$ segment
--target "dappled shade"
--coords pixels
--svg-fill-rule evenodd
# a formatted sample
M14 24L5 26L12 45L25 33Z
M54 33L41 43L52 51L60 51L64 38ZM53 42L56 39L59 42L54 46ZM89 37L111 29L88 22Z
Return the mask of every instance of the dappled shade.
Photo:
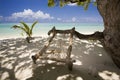
M3 80L7 79L14 80L20 79L21 80L34 80L38 79L60 80L60 79L67 80L73 79L74 80L80 79L81 80L85 80L89 79L94 80L103 80L111 78L112 79L118 80L120 79L119 76L120 72L118 68L117 68L109 57L104 50L102 45L101 45L99 41L92 41L80 40L76 38L74 38L73 43L73 49L71 57L76 60L76 61L73 66L73 71L71 72L67 69L66 65L62 63L54 62L43 60L38 60L36 65L33 65L33 63L30 57L34 54L38 52L43 46L44 44L49 38L36 38L29 44L23 39L17 38L19 39L11 39L0 41L1 45L0 43L0 70L1 68L0 75L0 79ZM55 39L55 43L56 44L52 43L53 48L57 43L57 39L61 38L63 40L62 43L63 44L65 45L68 44L67 41L63 41L68 39L66 38L65 40L64 37L60 36L59 38ZM116 76L118 77L113 77ZM63 45L62 47L64 47Z

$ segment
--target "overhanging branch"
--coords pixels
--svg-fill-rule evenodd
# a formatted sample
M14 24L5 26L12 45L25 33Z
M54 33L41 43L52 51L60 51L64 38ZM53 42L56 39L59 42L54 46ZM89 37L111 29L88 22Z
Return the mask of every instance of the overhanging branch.
M96 31L95 33L87 35L77 32L79 31L74 31L74 34L73 35L80 39L94 40L99 40L104 38L103 33L103 32ZM49 36L52 32L53 34L54 29L56 33L63 34L69 34L71 31L71 29L65 30L56 30L54 26L48 33Z
M95 33L87 35L82 34L76 31L75 32L75 36L79 38L79 39L83 39L94 40L99 40L104 38L103 33L103 32L96 31Z

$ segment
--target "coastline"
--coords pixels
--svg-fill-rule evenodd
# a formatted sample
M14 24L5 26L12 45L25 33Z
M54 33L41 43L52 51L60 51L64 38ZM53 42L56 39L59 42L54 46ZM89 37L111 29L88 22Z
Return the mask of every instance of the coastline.
M103 31L103 24L101 23L40 23L36 24L35 28L33 30L33 37L36 36L48 37L47 32L54 27L52 26L55 26L57 30L58 29L63 30L70 29L74 27L76 28L76 32L77 31L84 34L90 34L95 32L96 31ZM0 40L12 38L23 38L25 37L25 33L23 37L21 34L21 30L15 30L10 28L14 25L21 24L19 23L1 23L0 26ZM26 24L30 25L33 23L28 23Z
M6 35L8 36L2 35L0 36L0 40L11 39L24 38L26 38L26 36L19 35L21 34L19 33L16 35ZM40 32L40 33L33 34L33 37L41 37L45 38L49 37L47 34L47 33ZM90 31L88 32L81 32L79 33L86 34L91 34L95 33ZM77 31L79 32L78 29Z
M43 79L48 80L46 79L53 80L65 80L70 77L71 79L75 77L76 79L81 80L112 80L110 79L119 80L120 78L120 71L115 65L111 59L103 48L99 41L95 41L81 40L74 38L73 46L72 55L71 57L77 61L74 63L73 70L72 72L69 72L64 64L58 64L58 62L52 63L48 60L49 61L37 61L37 65L32 64L31 55L38 53L39 51L44 45L49 38L40 37L36 37L30 44L27 43L24 38L8 39L0 40L1 41L0 48L0 66L1 70L0 75L1 76L0 79L3 80L7 78L13 80L17 79L22 80L30 80ZM52 42L52 47L57 47L58 41L60 41L61 38L63 41L62 43L64 48L62 48L64 52L66 50L67 42L63 40L67 40L67 38L65 39L62 37L58 38L57 37L53 43ZM112 76L109 76L110 74ZM108 73L109 75L107 75ZM55 76L52 76L53 75Z

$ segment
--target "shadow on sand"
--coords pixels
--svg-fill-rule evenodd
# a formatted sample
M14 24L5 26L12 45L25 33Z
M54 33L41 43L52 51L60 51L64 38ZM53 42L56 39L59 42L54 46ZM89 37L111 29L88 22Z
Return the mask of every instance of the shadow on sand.
M25 80L104 80L98 76L91 76L91 75L86 72L88 71L81 69L83 68L79 69L81 68L77 69L75 67L73 71L69 71L66 66L62 64L58 65L56 64L58 63L54 63L50 64L46 64L43 66L38 66L37 68L33 69L33 73L32 77L31 77Z
M33 42L34 43L27 44L27 42L22 39L17 39L5 40L1 42L0 47L0 80L120 80L120 70L117 68L101 46L99 42L94 42L78 40L76 39L73 45L72 58L76 60L76 62L73 67L73 71L70 72L67 68L65 64L52 63L50 64L46 63L44 64L40 64L34 65L37 67L34 67L30 58L30 55L33 53L37 53L43 46L46 40L47 39L43 39L39 38L39 39ZM65 45L65 42L63 42L63 45ZM68 44L67 42L66 44Z

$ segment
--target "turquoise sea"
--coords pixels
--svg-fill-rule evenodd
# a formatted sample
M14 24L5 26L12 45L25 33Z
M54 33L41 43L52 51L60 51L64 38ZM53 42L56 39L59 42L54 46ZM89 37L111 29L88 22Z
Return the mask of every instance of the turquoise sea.
M103 23L39 23L37 24L36 24L33 30L33 36L41 36L46 37L47 36L47 32L54 26L57 28L55 29L62 29L60 30L71 29L73 27L74 27L77 29L75 30L81 33L87 34L92 33L96 31L103 31L104 27L103 28ZM11 28L13 25L21 25L18 23L0 23L0 39L12 38L25 37L25 35L23 36L21 35L21 31L19 30L15 30ZM31 25L31 23L28 23L28 25Z

